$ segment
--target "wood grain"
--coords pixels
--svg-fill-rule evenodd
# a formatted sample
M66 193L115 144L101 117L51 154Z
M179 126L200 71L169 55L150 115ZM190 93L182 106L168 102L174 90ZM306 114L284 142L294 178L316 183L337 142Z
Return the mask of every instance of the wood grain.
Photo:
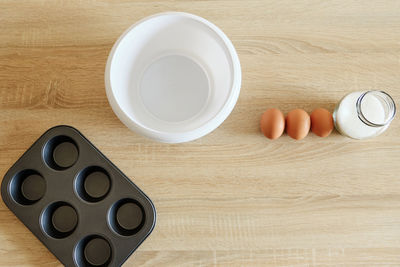
M309 112L318 107L332 108L346 93L357 90L381 89L391 93L399 107L400 91L400 0L305 1L235 0L168 1L44 0L2 0L0 6L0 173L4 174L26 149L48 128L60 124L68 124L78 128L125 173L151 197L158 211L157 225L153 233L123 266L400 266L400 124L397 117L387 132L374 139L362 141L349 140L335 132L327 138L321 139L311 134L302 141L294 141L286 136L272 142L261 136L258 126L260 116L267 107L278 107L285 113L294 108L303 108ZM177 145L157 143L130 132L115 116L108 104L104 88L103 77L106 59L114 41L129 25L150 14L172 10L191 12L204 17L219 26L232 40L240 57L243 74L242 91L237 105L229 118L214 132L196 141ZM1 202L0 207L0 266L61 266L56 259Z

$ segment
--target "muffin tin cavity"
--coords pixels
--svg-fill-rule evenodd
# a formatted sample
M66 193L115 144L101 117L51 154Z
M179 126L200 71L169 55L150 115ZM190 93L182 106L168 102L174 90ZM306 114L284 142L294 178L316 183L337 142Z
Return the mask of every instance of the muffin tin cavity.
M76 142L70 137L61 135L54 137L47 142L44 148L43 152L43 156L44 160L50 168L57 170L64 170L74 165L77 160L78 160L79 152Z
M35 142L7 172L2 181L1 188L1 195L5 204L60 261L66 267L81 267L104 266L120 267L147 237L153 230L156 218L155 209L151 201L144 193L77 130L68 126L58 126L48 130Z
M75 251L74 255L77 266L82 267L91 267L98 266L102 267L104 266L108 266L112 258L112 250L109 242L103 237L99 235L90 235L79 241L76 247L75 246Z
M55 203L50 204L43 212L41 218L41 226L45 233L54 238L64 238L72 234L78 224L78 215L75 209L69 204L65 202L60 201Z
M142 227L145 220L145 214L142 206L136 201L132 199L127 198L119 201L114 204L111 208L109 214L109 222L112 229L119 234L125 236L130 236L136 234Z
M10 185L10 192L13 199L18 203L22 205L31 205L35 203L41 199L44 195L46 191L46 181L38 172L34 170L28 169L29 170L24 170L16 174L12 179Z
M111 187L111 180L108 172L104 169L98 166L92 166L86 168L80 172L76 178L75 185L75 189L78 195L83 199L89 202L97 202L105 198L109 192Z

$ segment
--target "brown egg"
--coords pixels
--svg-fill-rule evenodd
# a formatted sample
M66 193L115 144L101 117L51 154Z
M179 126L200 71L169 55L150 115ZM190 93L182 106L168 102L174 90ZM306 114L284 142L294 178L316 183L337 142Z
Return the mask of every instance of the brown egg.
M301 109L296 109L289 112L286 117L286 131L289 136L297 140L304 139L302 138L306 137L310 129L310 117L307 112Z
M326 137L327 136L332 132L334 125L332 114L327 110L322 108L317 108L312 112L310 116L311 120L311 131L318 136L322 137Z
M268 138L273 140L279 138L282 134L284 130L285 126L285 119L283 114L279 109L271 108L272 109L267 109L262 116L260 122L260 127L263 134Z

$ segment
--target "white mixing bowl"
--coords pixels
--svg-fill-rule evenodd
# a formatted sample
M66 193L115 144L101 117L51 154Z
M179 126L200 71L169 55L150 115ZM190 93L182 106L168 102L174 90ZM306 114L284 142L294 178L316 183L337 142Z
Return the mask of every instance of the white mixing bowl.
M168 12L154 15L141 20L132 26L117 40L110 53L106 67L105 76L106 93L112 108L121 121L131 130L158 141L170 143L176 143L189 141L202 137L215 129L228 117L235 105L239 95L241 83L241 72L240 63L236 52L232 44L225 34L217 26L202 18L191 14L178 12Z

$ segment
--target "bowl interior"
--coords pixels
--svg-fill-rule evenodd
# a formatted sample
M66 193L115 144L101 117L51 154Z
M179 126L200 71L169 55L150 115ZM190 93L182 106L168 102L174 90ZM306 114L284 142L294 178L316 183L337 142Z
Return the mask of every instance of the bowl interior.
M233 83L233 63L227 47L221 37L207 24L196 17L187 16L173 13L152 17L139 23L129 30L116 46L110 67L110 81L112 92L117 103L126 116L138 126L156 131L169 133L186 132L199 128L217 115L228 99Z

